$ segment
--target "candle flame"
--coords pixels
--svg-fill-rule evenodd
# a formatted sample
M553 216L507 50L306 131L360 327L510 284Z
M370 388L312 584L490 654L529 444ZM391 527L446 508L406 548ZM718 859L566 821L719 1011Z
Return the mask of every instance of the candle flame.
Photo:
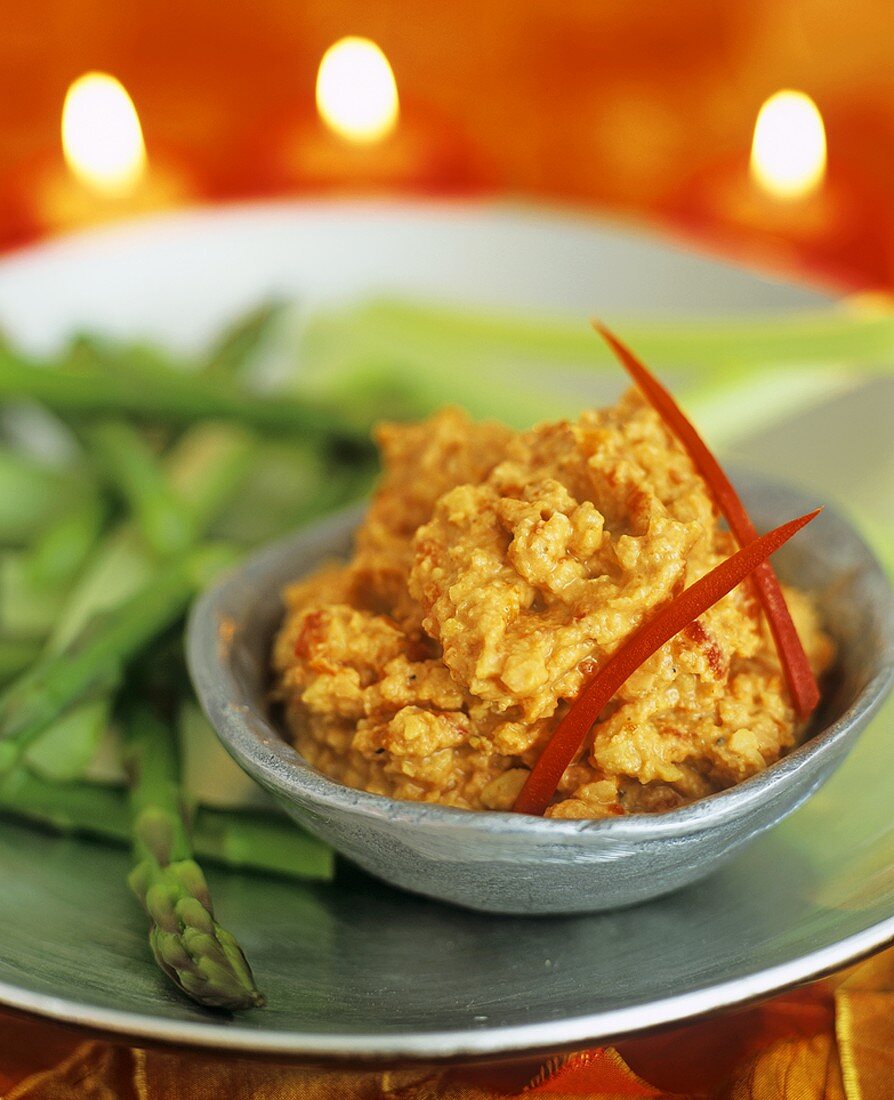
M144 172L146 161L146 152L140 121L131 97L120 82L108 74L89 71L73 82L67 92L63 106L61 127L63 152L67 163L73 174L95 193L114 198L130 193Z
M816 191L822 183L825 176L827 160L826 136L822 117L814 101L801 91L781 90L765 101L757 115L751 152L750 166L752 178L771 195L784 199L802 198Z
M396 82L390 63L380 47L369 39L349 35L330 46L321 60L316 80L316 104L321 117L331 130L349 141L362 144L375 142L385 137L395 128L399 114L399 102Z

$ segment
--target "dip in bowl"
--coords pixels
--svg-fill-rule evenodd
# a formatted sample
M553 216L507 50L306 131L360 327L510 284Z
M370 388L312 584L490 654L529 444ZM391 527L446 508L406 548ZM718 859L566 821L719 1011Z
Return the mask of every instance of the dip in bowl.
M781 580L813 594L819 619L835 644L835 664L825 678L823 700L798 745L781 758L743 781L675 808L589 818L540 818L498 810L471 810L371 793L329 778L294 749L284 715L271 706L271 651L284 617L283 591L297 579L349 554L363 513L359 509L335 516L262 551L206 592L194 607L189 628L188 657L199 699L231 755L299 822L369 872L397 886L471 908L501 913L570 913L613 908L655 897L702 878L765 829L794 811L830 776L880 705L894 676L894 612L890 588L872 553L846 521L829 509L773 558ZM734 479L756 524L763 530L810 509L816 501L791 488L742 474Z
M636 390L615 405L517 433L495 422L476 423L459 409L446 409L419 423L382 425L377 433L385 469L349 559L303 577L285 590L286 614L273 651L273 688L295 748L315 767L339 781L372 793L475 810L520 810L519 795L577 698L631 636L737 550L708 485L679 441ZM738 584L641 663L583 725L584 744L560 772L540 811L553 818L599 818L673 809L736 784L767 767L800 742L806 729L787 686L777 647L753 584ZM810 591L786 586L784 594L814 677L831 666L835 652Z

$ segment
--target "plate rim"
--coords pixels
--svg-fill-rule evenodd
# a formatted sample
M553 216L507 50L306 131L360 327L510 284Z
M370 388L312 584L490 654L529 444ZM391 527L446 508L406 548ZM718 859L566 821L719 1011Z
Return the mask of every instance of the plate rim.
M173 1020L113 1009L92 1008L72 1016L73 1001L44 994L35 994L0 980L0 1003L66 1025L95 1030L120 1038L146 1040L165 1045L301 1059L359 1063L401 1060L417 1061L481 1059L587 1046L692 1021L713 1012L735 1008L825 976L894 942L894 914L837 943L755 973L684 994L614 1010L590 1013L564 1020L481 1029L470 1028L407 1034L279 1032L221 1023Z
M0 276L43 260L64 259L70 251L84 244L128 245L159 229L191 228L213 221L237 221L246 216L275 217L296 213L414 215L488 215L499 218L539 218L557 225L580 225L628 236L639 242L657 243L675 253L688 254L719 266L743 271L755 278L782 285L797 286L833 304L853 292L839 280L811 271L795 270L770 256L732 255L709 238L676 225L656 220L636 220L625 210L597 210L582 203L545 198L491 194L466 195L344 195L284 195L259 198L229 198L219 202L194 202L173 209L156 211L63 230L51 236L18 242L0 252Z

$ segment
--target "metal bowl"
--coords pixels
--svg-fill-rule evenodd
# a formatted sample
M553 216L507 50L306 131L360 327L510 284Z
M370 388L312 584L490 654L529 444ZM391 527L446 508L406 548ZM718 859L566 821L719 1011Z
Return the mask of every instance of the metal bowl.
M811 796L839 765L885 697L894 679L894 599L884 574L862 539L845 520L828 510L773 558L781 576L816 592L826 626L838 642L839 658L807 740L785 758L743 783L673 811L591 821L551 820L500 812L472 812L430 804L396 800L351 789L322 775L291 747L271 719L266 700L271 638L283 615L282 588L327 559L348 554L360 513L356 508L308 528L257 553L202 595L192 611L188 634L188 660L198 697L227 750L297 821L372 874L407 890L478 910L518 914L577 913L617 908L659 896L704 877L762 832L782 820ZM798 491L749 475L736 480L757 525L766 529L813 508L816 502Z

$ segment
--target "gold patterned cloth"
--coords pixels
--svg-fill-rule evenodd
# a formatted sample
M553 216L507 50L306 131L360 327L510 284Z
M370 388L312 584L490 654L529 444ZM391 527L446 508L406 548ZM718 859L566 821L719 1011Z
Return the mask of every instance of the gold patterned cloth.
M142 1049L84 1037L80 1032L11 1015L0 1015L0 1094L4 1100L286 1100L493 1100L497 1097L683 1100L890 1100L894 1095L894 948L832 978L756 1006L658 1034L553 1059L482 1068L420 1066L376 1071L307 1067L168 1049Z

